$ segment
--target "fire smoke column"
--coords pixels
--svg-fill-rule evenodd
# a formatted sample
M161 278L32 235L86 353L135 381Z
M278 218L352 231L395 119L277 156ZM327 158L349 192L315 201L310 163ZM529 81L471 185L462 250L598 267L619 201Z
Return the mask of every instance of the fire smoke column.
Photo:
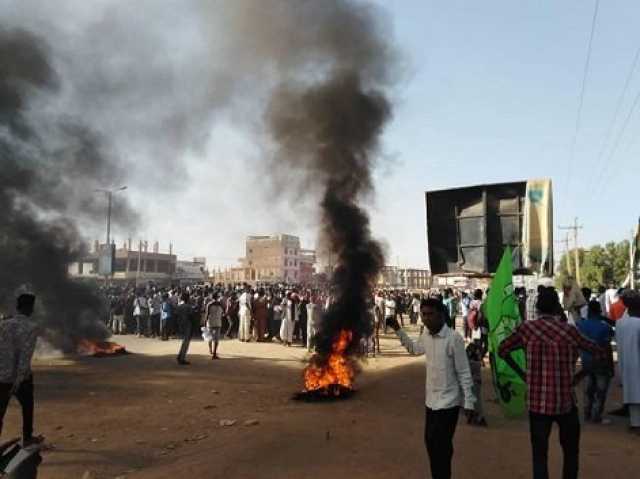
M372 193L372 170L383 126L390 117L391 108L385 94L388 75L388 51L370 11L353 2L327 2L344 16L339 22L353 27L352 33L340 31L341 40L330 43L332 47L323 51L331 54L330 59L323 58L320 66L321 74L303 80L284 82L276 89L267 112L267 122L270 133L278 146L276 160L292 171L304 173L306 182L321 187L322 233L338 263L332 278L333 303L322 319L315 346L316 352L305 372L305 389L312 390L329 387L351 387L355 369L353 362L358 353L360 338L371 333L371 289L385 261L381 247L371 236L368 213L359 202ZM318 27L327 28L327 38L335 31L333 22Z
M83 255L83 242L71 217L82 218L95 215L98 210L86 198L92 198L91 190L104 181L105 170L114 171L103 154L97 137L70 118L57 116L34 118L33 100L39 96L54 95L59 87L58 77L50 64L46 44L33 34L17 29L3 29L0 24L0 311L12 312L16 289L28 283L38 297L38 310L46 335L53 345L65 351L72 351L81 338L100 340L108 336L99 314L104 310L100 297L89 286L71 281L67 273L68 264ZM80 204L76 203L74 192L79 192Z

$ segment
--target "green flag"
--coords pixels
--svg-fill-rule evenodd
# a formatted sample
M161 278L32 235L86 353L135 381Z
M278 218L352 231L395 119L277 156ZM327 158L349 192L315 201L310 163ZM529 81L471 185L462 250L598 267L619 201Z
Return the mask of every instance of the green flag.
M523 414L526 408L525 400L526 384L497 353L500 343L511 334L521 321L517 300L514 293L512 278L512 255L511 248L507 246L490 287L486 302L486 313L489 326L489 351L494 385L496 394L507 416L515 416ZM514 360L522 369L526 370L524 350L520 349L511 353Z

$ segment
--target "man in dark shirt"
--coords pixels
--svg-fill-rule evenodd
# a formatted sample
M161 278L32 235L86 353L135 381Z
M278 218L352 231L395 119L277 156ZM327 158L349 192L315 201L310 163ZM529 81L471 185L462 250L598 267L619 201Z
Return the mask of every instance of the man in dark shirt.
M178 305L175 312L179 327L183 333L183 337L180 349L177 358L178 365L187 365L191 364L186 359L187 354L193 332L195 312L193 307L189 302L189 293L184 292Z
M3 421L11 396L15 396L22 408L23 424L23 445L26 446L43 441L41 436L33 436L34 394L33 379L31 367L31 362L37 339L38 329L35 323L30 320L34 310L35 298L34 294L22 294L17 298L16 315L12 318L0 321L0 434L2 430Z

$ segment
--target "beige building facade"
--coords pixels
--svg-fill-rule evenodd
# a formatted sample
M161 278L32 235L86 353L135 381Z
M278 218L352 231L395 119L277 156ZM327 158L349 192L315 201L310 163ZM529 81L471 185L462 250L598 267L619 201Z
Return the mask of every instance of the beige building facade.
M387 288L416 289L421 290L425 290L431 288L432 280L429 270L416 268L402 268L394 266L385 266L380 273L377 284L378 287Z
M315 273L316 254L314 250L302 249L299 237L287 234L277 234L273 235L253 235L246 238L244 258L239 259L240 266L214 272L211 276L211 281L218 283L242 282L255 283L275 283L279 282L300 283L311 282Z

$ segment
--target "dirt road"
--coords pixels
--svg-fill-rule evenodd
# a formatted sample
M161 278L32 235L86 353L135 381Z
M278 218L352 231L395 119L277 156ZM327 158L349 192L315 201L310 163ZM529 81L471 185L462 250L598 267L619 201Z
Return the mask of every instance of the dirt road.
M41 479L110 478L145 479L158 478L299 479L310 478L427 478L428 465L422 439L424 423L424 359L409 357L391 336L383 340L383 357L368 360L358 380L358 393L347 402L312 404L290 401L291 394L300 387L300 376L306 351L301 348L285 348L277 344L222 342L220 352L222 361L209 360L204 342L191 343L191 366L181 367L174 361L178 343L122 336L115 338L134 354L112 358L37 360L35 370L37 403L36 427L55 447L45 455L40 475ZM489 423L489 429L472 428L460 421L455 440L454 478L530 478L530 456L527 420L506 420L491 399L487 375L483 392ZM627 433L625 420L617 419L609 426L584 425L581 446L581 478L634 478L640 469L640 440ZM4 439L19 432L19 409L13 400L5 424ZM550 454L552 477L559 477L561 459L555 431ZM615 384L608 405L618 405L621 389ZM236 421L231 426L220 425L223 420Z

